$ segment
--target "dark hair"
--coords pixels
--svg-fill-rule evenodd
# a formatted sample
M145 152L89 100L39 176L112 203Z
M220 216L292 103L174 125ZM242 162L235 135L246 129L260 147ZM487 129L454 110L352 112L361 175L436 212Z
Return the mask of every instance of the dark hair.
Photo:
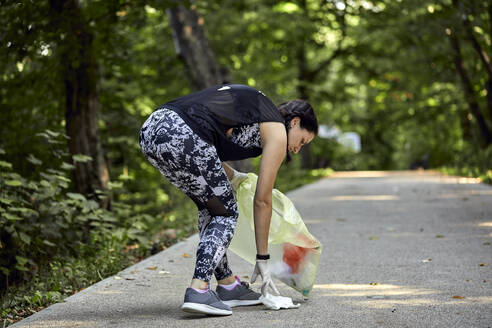
M312 107L308 102L303 100L298 99L296 100L291 100L278 105L278 108L284 118L287 131L290 129L290 123L293 118L298 117L300 118L300 126L305 129L317 135L318 133L318 122Z
M297 99L295 100L291 100L278 105L278 108L283 117L285 121L285 125L287 133L287 137L290 129L290 123L293 118L298 117L300 118L300 127L310 132L314 133L315 137L318 133L318 122L316 116L312 107L307 101ZM288 163L292 160L287 148L286 161Z

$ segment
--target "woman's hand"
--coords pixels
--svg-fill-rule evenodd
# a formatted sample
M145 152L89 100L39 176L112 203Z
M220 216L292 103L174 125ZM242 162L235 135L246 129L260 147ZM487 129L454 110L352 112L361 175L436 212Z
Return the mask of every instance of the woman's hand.
M261 292L264 297L266 297L266 294L269 287L278 295L280 295L271 277L270 273L268 269L268 260L256 260L256 264L251 279L251 283L254 283L259 275L263 278L262 279Z
M234 170L233 171L234 174L230 182L231 186L233 191L236 191L241 183L248 178L248 174Z
M236 191L241 183L242 182L246 179L248 178L248 177L247 173L243 173L235 170L231 166L224 162L222 162L222 165L229 181L230 181L231 186L233 191Z

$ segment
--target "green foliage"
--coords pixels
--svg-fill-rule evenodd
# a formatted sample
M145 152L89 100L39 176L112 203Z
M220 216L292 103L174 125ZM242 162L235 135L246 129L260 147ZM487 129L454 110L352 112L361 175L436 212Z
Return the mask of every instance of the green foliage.
M477 153L473 151L471 147L468 148L463 151L456 154L454 161L450 163L451 165L439 167L439 170L445 174L461 176L478 178L485 183L492 184L492 171L491 167L492 159L492 146L490 146L483 152Z
M70 191L70 175L73 165L64 161L68 159L67 156L58 158L62 164L57 167L43 166L42 162L31 155L28 160L38 169L38 176L34 179L26 178L14 171L11 164L2 160L3 169L0 175L0 229L1 233L0 246L0 274L3 287L11 280L19 280L19 277L30 277L27 273L35 269L42 263L56 257L72 257L77 255L86 254L98 249L99 245L109 239L119 243L138 242L145 248L150 247L149 241L143 233L147 223L152 218L148 215L135 215L130 211L121 210L125 205L115 203L116 211L110 212L102 208L96 200L88 199L83 195ZM48 145L57 145L65 137L61 134L47 131L38 135L46 140ZM52 155L55 159L61 153L55 148ZM87 161L86 157L73 157L77 161ZM99 197L107 197L102 193Z
M105 277L116 273L141 258L142 252L135 248L131 249L114 240L107 239L104 243L100 244L97 251L91 250L84 250L83 254L76 257L53 260L46 265L40 267L39 271L27 283L11 286L4 290L0 296L0 316L7 324L17 321L67 297L91 285Z

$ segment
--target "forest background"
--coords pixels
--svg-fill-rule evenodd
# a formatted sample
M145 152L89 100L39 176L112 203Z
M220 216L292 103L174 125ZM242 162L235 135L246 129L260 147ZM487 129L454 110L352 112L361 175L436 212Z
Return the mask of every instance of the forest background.
M335 138L316 138L291 165L282 168L275 187L285 192L336 170L388 170L436 168L449 173L476 176L489 183L492 179L492 66L490 62L492 26L492 2L471 0L299 0L293 1L235 0L186 1L60 0L20 1L0 0L0 290L1 318L8 324L30 314L196 232L195 206L142 157L138 142L138 132L145 119L158 106L174 98L211 85L229 82L247 84L261 90L276 103L302 97L314 106L320 124L346 132L356 132L361 138L360 153L338 143ZM240 169L254 171L258 164L258 159L234 164Z

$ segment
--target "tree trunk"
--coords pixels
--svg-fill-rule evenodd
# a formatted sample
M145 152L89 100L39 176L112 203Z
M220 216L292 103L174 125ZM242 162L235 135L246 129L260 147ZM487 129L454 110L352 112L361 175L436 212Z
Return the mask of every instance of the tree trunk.
M230 83L231 80L228 69L220 67L209 44L203 27L204 21L193 8L190 9L180 5L167 10L173 32L174 41L177 54L180 57L188 71L188 75L190 82L194 89L198 90L206 88L214 85ZM252 166L249 160L228 162L236 170L247 172L252 170Z
M478 40L475 36L473 29L472 23L468 17L467 12L461 15L467 36L481 60L484 67L488 75L488 79L485 84L485 88L487 92L487 102L490 118L492 121L492 66L490 62L489 58L486 52L483 48ZM453 0L453 4L458 11L460 10L459 5L457 0ZM492 5L488 6L489 11L489 15L492 14L490 11L492 7ZM492 21L492 16L490 18Z
M93 51L93 37L84 18L77 0L50 0L51 16L57 31L66 35L58 43L57 53L60 59L60 70L64 85L66 99L65 103L66 133L70 137L68 144L70 155L81 154L92 157L92 161L85 163L76 163L75 176L76 187L80 193L94 197L96 190L106 189L109 178L108 167L104 160L99 134L98 122L100 105L98 98L98 72L97 63ZM102 204L108 207L108 200Z
M215 85L229 83L230 79L229 74L227 69L221 69L216 60L213 52L208 43L203 27L204 22L194 9L189 9L180 5L167 10L171 25L177 54L183 61L188 70L190 81L195 89L203 89Z
M461 79L463 85L463 89L465 94L465 98L468 104L470 111L473 115L477 121L478 126L481 134L486 146L488 146L492 141L492 136L487 126L485 119L482 114L480 110L479 104L476 98L472 83L469 77L461 54L461 50L459 42L454 32L450 36L451 45L453 49L455 65Z

